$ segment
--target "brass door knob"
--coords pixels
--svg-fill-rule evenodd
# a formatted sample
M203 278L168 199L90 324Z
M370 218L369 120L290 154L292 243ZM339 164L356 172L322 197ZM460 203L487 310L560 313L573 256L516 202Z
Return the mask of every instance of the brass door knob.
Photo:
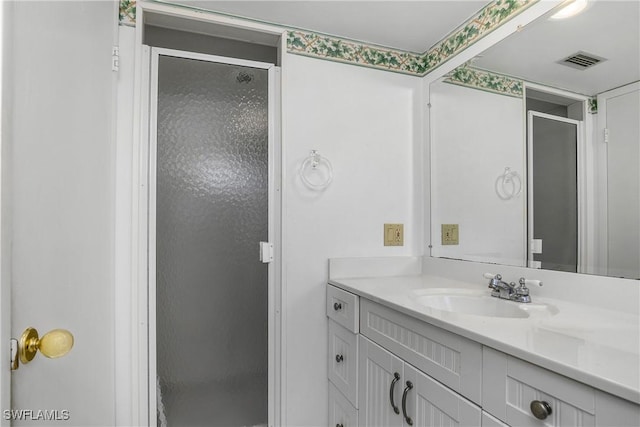
M55 329L50 331L40 338L36 329L32 328L27 328L23 333L18 344L20 361L24 364L29 363L35 356L38 350L45 356L49 358L57 358L65 355L72 349L74 342L74 337L69 331L62 329Z

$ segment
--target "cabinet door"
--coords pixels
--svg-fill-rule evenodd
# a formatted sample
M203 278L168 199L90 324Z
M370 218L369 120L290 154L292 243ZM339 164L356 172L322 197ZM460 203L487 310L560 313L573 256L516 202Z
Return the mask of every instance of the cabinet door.
M360 427L400 427L403 423L400 406L400 399L402 395L403 373L403 362L398 358L362 336L359 336L359 378L358 382L359 394L359 411L358 418ZM391 396L393 396L393 402L398 409L397 414L392 406Z
M484 411L482 411L482 421L481 426L484 427L509 427L509 426L491 415Z
M471 402L418 370L412 366L405 363L404 367L403 390L406 395L406 404L405 425L412 425L418 427L464 426L481 426L481 409Z

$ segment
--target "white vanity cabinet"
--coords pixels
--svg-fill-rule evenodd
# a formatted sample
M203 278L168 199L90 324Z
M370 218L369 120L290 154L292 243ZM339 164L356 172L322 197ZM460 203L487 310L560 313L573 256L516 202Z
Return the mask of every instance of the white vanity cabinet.
M362 427L385 426L440 426L449 425L495 427L522 426L580 426L607 427L640 426L640 405L630 402L458 335L407 314L329 285L327 292L327 315L329 319L329 349L328 353L330 426L343 427L358 425Z
M360 427L387 426L445 426L449 425L472 426L479 426L481 417L480 408L391 353L361 335L359 339L359 423Z
M481 421L481 408L458 393L463 392L480 402L482 346L478 344L329 285L327 291L328 340L329 418L330 426L343 427L352 425L369 426L435 426L449 425L479 426Z

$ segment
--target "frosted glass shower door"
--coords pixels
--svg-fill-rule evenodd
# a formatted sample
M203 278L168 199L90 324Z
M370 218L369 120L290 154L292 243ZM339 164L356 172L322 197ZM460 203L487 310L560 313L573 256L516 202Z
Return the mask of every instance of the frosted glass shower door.
M540 262L543 269L561 271L578 272L579 246L579 202L578 161L579 121L530 111L528 124L529 130L528 155L529 195L528 219L529 239L540 239L542 243L542 253L533 253L529 244L529 260Z
M247 426L267 424L268 378L268 267L258 259L258 242L268 240L268 146L268 70L264 69L158 54L154 69L157 74L157 92L155 176L155 282L157 402L158 426Z

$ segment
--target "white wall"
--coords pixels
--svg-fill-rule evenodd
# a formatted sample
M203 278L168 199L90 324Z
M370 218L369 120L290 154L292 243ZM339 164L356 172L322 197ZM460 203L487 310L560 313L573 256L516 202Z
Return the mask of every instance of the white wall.
M327 321L324 302L328 275L328 258L356 256L391 256L421 253L422 220L420 199L416 195L422 193L422 161L421 82L418 78L286 54L283 60L283 71L284 239L284 299L286 376L285 389L287 412L283 418L283 425L300 426L327 425ZM298 168L312 149L317 149L333 163L334 181L324 192L315 192L305 188L298 175ZM405 223L405 245L401 247L383 247L383 226L384 222Z
M33 326L42 334L53 328L67 328L75 335L75 347L66 357L52 361L39 355L29 364L12 373L13 407L21 409L69 410L71 419L65 425L112 425L114 420L113 353L113 286L114 194L113 146L111 46L117 22L116 2L15 2L11 18L13 26L11 35L12 59L6 63L14 96L10 107L12 111L12 140L3 142L3 156L8 143L12 168L10 180L12 197L9 208L13 217L12 276L12 335L18 338L26 327ZM3 197L3 209L8 207Z
M522 99L435 81L430 85L431 183L432 256L471 260L476 260L513 265L523 265L526 257L525 244L526 173ZM496 179L504 173L506 166L519 173L522 181L523 191L519 196L510 200L500 200L495 189ZM442 246L440 224L459 224L459 245Z

